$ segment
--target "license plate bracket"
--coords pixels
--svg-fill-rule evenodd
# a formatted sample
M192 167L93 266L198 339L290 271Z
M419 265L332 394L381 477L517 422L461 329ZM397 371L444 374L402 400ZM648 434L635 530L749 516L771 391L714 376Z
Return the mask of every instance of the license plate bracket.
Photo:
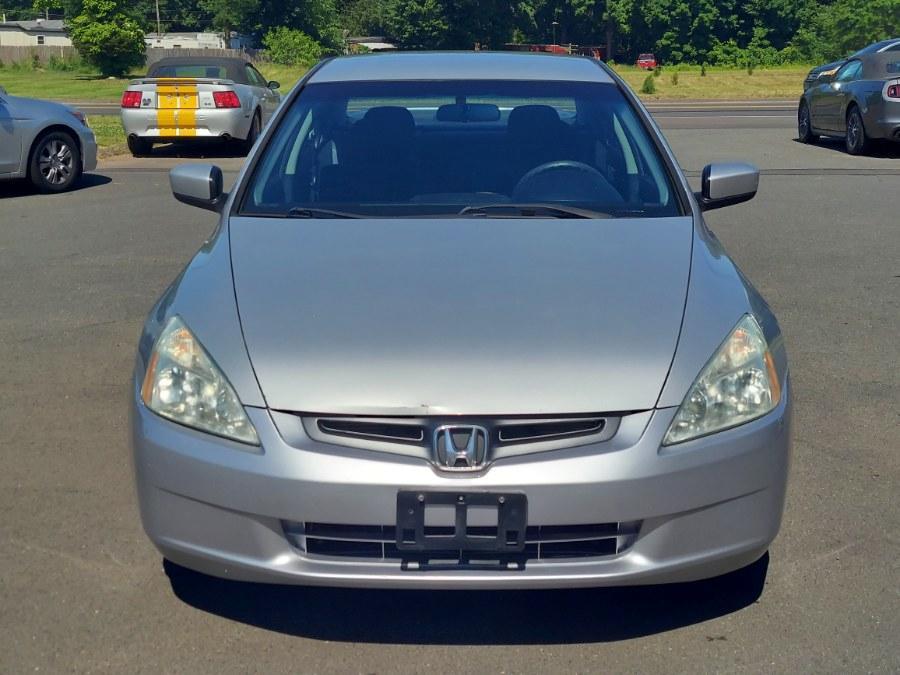
M456 550L466 552L490 552L514 554L524 551L527 520L527 495L516 493L449 492L400 491L397 497L397 513L396 546L402 552L449 551ZM497 507L497 521L496 536L484 536L483 531L477 536L467 532L467 524L469 507ZM425 516L428 506L452 506L456 509L452 535L445 533L433 534L426 529Z

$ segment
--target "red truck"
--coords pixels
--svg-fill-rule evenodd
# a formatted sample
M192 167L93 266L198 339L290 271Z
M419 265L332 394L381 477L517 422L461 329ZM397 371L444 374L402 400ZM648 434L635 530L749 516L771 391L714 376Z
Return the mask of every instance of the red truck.
M656 68L658 64L655 55L651 53L643 53L638 56L636 63L637 67L647 70L652 70Z

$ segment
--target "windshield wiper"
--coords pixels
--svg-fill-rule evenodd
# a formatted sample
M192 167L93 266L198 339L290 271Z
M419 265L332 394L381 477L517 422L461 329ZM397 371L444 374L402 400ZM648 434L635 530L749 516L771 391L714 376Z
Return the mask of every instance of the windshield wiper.
M582 208L548 204L534 203L524 204L496 203L498 204L476 205L468 206L461 210L458 215L469 216L500 217L518 218L522 217L551 218L580 218L587 219L612 218L611 214Z
M334 210L305 207L295 207L286 212L285 217L292 218L307 218L312 219L341 218L356 219L365 217L359 214Z

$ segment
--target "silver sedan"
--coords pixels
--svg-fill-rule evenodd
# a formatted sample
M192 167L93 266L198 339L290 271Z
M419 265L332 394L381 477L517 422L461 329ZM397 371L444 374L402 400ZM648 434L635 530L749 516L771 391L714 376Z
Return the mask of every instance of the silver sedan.
M0 86L0 180L27 178L42 192L62 192L74 186L83 172L96 169L97 149L95 137L84 115L68 106L51 102L12 96Z
M139 344L131 396L134 467L144 529L163 555L176 564L227 578L282 583L419 588L529 588L678 582L714 576L752 564L764 554L780 527L789 465L791 388L783 335L771 310L704 223L703 211L748 201L757 191L758 171L744 164L710 165L695 195L647 113L626 85L603 64L589 58L482 52L341 57L311 70L282 106L227 195L217 167L187 164L170 173L176 199L219 213L219 227L149 314Z

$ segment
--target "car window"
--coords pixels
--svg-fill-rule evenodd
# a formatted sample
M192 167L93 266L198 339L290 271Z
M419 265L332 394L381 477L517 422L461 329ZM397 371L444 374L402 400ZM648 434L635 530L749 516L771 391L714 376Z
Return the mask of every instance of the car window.
M250 65L246 65L245 67L248 78L251 85L258 87L266 87L266 82L262 76Z
M851 61L841 68L834 80L841 82L847 82L855 80L860 74L862 67L862 61Z
M256 215L283 215L292 209L321 208L378 217L455 215L466 206L513 203L565 204L620 217L662 217L682 214L670 175L651 136L616 85L576 82L492 81L437 81L429 82L349 82L310 84L294 99L256 165L239 211Z
M150 69L149 77L198 78L227 79L227 72L225 67L221 66L210 65L182 64L172 64L157 67Z

